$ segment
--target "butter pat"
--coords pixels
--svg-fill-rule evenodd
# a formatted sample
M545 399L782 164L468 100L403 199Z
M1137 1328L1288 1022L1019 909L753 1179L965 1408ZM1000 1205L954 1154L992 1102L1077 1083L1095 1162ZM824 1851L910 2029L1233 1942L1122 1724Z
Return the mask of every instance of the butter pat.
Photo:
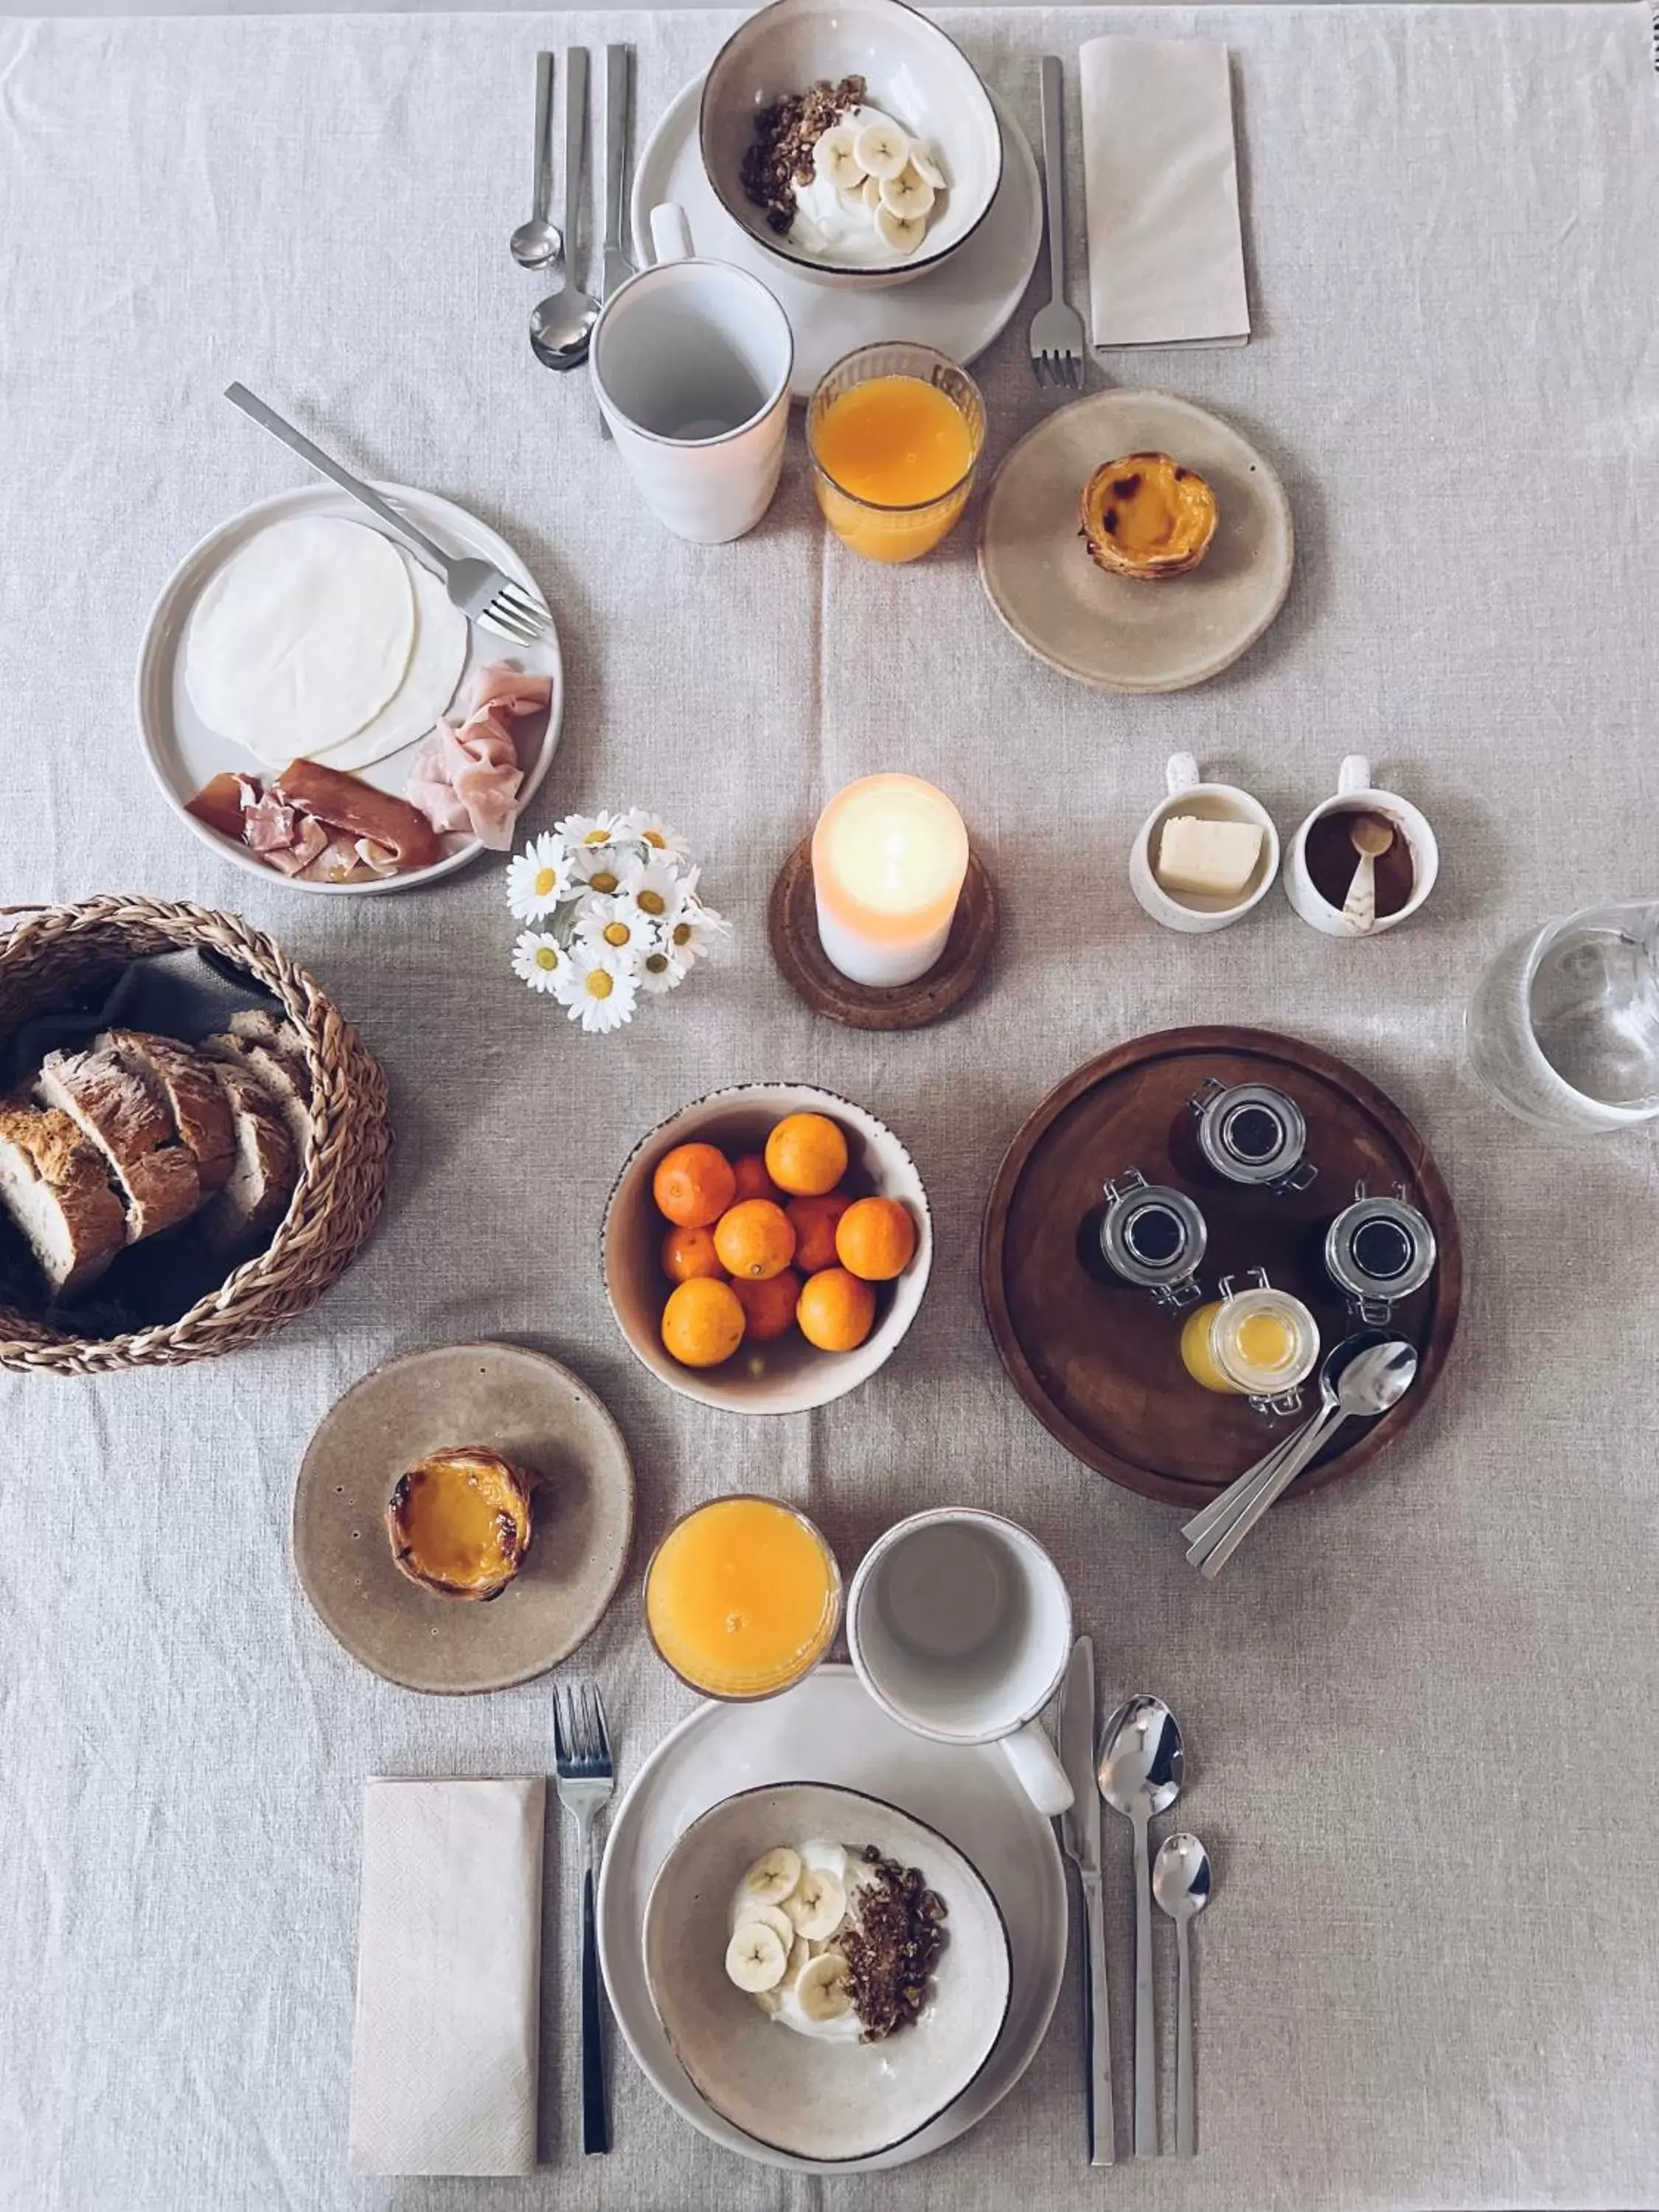
M1264 832L1255 823L1173 815L1163 823L1155 872L1158 882L1166 892L1237 899L1243 896L1260 861Z

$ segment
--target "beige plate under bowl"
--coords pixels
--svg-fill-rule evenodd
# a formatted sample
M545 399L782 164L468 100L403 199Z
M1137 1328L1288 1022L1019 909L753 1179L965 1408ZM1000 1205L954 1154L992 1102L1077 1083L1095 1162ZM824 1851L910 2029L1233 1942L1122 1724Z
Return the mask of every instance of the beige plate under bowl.
M529 1680L559 1663L598 1626L623 1576L631 1539L635 1477L624 1440L607 1409L574 1376L550 1358L508 1344L478 1343L438 1346L394 1359L350 1389L325 1415L305 1455L295 1496L293 1549L301 1584L325 1626L352 1656L380 1676L410 1689L441 1693L489 1692ZM429 1452L463 1444L484 1445L543 1477L533 1498L533 1540L522 1569L499 1598L483 1602L441 1598L412 1582L394 1566L384 1515L398 1477Z
M1051 414L1012 449L997 471L985 502L979 551L980 575L992 605L1009 629L1032 653L1061 673L1094 687L1130 693L1170 692L1206 682L1241 657L1268 628L1284 603L1293 566L1293 532L1288 501L1272 465L1237 429L1201 407L1174 396L1151 391L1107 391L1088 396ZM1082 489L1097 467L1123 454L1165 451L1206 477L1216 495L1216 533L1205 560L1190 574L1153 581L1111 576L1095 566L1079 532Z
M713 2109L756 2141L801 2159L831 2164L876 2156L924 2129L967 2090L989 2059L1008 2012L1012 1977L1009 1936L995 1898L970 1861L934 1830L886 1802L842 1788L803 1781L761 1786L720 1801L684 1830L660 1868L647 1903L643 1936L646 1975L659 2021L685 2071ZM744 1869L769 1848L816 1838L831 1839L855 1850L867 1843L922 1875L947 1905L946 1941L935 1969L932 1995L915 2023L878 2045L810 2039L769 2016L729 1981L724 1969L731 1897Z

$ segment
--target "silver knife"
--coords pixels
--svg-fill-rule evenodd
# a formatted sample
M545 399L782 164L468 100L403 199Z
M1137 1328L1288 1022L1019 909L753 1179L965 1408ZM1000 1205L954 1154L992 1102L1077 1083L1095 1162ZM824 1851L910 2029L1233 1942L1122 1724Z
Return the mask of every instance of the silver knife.
M1115 2162L1115 2118L1111 2069L1109 1996L1104 1946L1101 1853L1102 1807L1097 1770L1097 1694L1092 1640L1085 1635L1075 1641L1062 1685L1058 1725L1060 1756L1074 1792L1073 1807L1060 1816L1062 1847L1079 1870L1089 1967L1085 1980L1089 2135L1091 2166L1107 2166Z
M625 252L624 180L630 116L630 82L632 52L629 46L614 44L606 47L604 123L605 161L605 207L602 252L602 297L606 298L635 272Z

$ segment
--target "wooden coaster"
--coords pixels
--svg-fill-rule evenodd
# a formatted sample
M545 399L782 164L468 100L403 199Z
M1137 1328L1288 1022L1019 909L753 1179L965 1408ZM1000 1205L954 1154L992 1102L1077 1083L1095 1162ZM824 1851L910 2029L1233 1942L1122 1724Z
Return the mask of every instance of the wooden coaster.
M840 973L824 953L818 934L809 836L793 849L775 880L769 902L769 928L773 954L787 981L812 1010L843 1024L870 1030L896 1031L924 1027L953 1012L972 991L987 963L996 930L997 904L994 885L977 853L970 850L963 887L944 952L933 968L913 983L883 988L863 988Z

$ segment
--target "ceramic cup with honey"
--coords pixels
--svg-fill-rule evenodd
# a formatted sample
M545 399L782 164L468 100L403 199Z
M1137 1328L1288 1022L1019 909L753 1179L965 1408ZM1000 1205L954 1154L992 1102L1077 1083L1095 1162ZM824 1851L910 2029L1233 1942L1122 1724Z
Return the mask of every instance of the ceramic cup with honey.
M1438 872L1438 847L1429 822L1416 807L1393 793L1373 787L1371 763L1363 756L1349 756L1341 763L1336 792L1313 809L1295 832L1286 850L1284 878L1287 898L1301 919L1322 933L1345 938L1381 934L1411 918L1428 898ZM1360 855L1352 841L1349 817L1371 815L1394 830L1393 844L1375 860L1375 920L1368 929L1361 928L1342 911Z

